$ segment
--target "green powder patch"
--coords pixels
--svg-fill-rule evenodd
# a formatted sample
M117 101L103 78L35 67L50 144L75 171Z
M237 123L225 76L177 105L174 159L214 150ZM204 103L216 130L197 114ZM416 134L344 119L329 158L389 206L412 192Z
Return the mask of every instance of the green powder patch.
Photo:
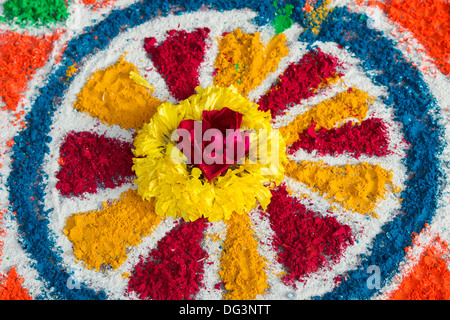
M282 8L278 8L278 4L275 0L272 5L276 8L278 9L275 17L272 23L272 26L274 26L276 34L282 33L283 32L291 27L293 23L293 21L290 17L294 8L294 6L290 5L286 5Z
M30 24L34 26L48 26L57 22L65 20L69 15L69 11L67 10L68 4L68 0L8 0L3 4L4 12L4 16L0 16L0 21L11 23L15 23L23 27Z

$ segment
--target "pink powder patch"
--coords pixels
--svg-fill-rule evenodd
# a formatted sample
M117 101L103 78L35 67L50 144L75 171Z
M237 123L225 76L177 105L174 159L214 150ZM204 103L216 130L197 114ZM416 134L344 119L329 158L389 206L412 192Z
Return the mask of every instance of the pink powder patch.
M204 271L204 262L208 255L202 248L200 244L203 238L203 232L207 225L206 219L198 219L192 222L183 222L174 228L162 239L158 243L157 248L152 250L147 258L140 257L140 262L136 265L128 284L127 292L136 292L140 299L169 300L188 300L193 299L195 294L199 291Z
M61 168L56 176L58 180L56 187L64 196L73 195L78 196L84 193L96 193L99 188L114 188L126 182L132 181L134 174L132 170L132 161L133 155L131 151L132 145L116 139L110 138L90 132L85 131L83 132L73 132L68 135L60 148L60 157L59 161Z
M376 118L373 118L362 121L359 125L352 125L350 121L339 128L334 128L330 130L323 128L316 133L314 129L315 124L299 135L299 140L293 143L288 151L290 155L301 148L311 152L315 149L320 156L327 155L338 155L346 153L358 159L363 154L370 156L385 156L391 153L388 149L389 141L386 124L380 119Z
M148 38L144 39L144 48L150 56L158 71L165 79L170 91L175 98L179 100L187 99L191 95L195 93L195 87L199 85L199 75L198 70L201 63L203 61L206 47L205 40L210 31L208 28L198 28L196 31L189 33L183 30L178 31L172 30L167 32L169 36L161 45L156 46L156 38Z
M347 246L353 244L353 237L349 226L340 224L335 217L326 216L322 217L316 213L309 210L296 198L290 197L284 185L272 190L272 199L270 204L267 209L271 227L275 233L273 244L278 251L277 260L287 268L288 274L283 278L283 282L287 285L292 285L295 280L302 281L303 277L321 268L326 266L332 261L337 262L342 255Z
M343 75L337 73L336 69L338 65L338 59L324 53L319 49L305 54L299 62L290 64L284 73L280 76L278 80L264 96L262 96L258 103L261 111L270 111L274 118L289 107L291 103L298 104L303 100L315 95L320 91L316 90L329 79L338 75Z

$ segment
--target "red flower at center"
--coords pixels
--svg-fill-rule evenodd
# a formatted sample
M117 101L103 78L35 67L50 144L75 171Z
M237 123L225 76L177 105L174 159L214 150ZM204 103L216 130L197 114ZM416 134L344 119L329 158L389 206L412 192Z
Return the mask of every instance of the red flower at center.
M197 121L189 119L181 121L177 129L177 133L179 137L177 146L187 158L187 163L199 168L203 173L206 178L210 181L217 176L225 173L231 164L237 164L247 153L249 149L249 134L251 130L240 131L243 115L226 107L220 110L202 111L202 121Z

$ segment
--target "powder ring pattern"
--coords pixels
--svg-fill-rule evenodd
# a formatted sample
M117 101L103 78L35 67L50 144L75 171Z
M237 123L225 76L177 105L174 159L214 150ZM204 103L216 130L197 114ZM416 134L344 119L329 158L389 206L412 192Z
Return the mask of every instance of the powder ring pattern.
M106 20L95 27L91 31L71 41L64 55L61 66L51 75L48 83L42 90L27 118L28 127L15 138L16 143L13 149L13 169L8 181L11 203L21 230L24 235L21 240L28 253L36 260L36 268L45 282L47 273L55 275L48 284L52 289L51 296L67 299L88 298L107 298L107 292L94 290L82 284L80 290L72 290L67 287L67 279L71 277L67 270L62 270L58 267L62 260L60 252L54 250L54 241L47 236L49 232L47 219L50 212L41 201L32 199L43 199L45 191L45 174L41 171L45 155L49 150L48 145L42 148L41 141L50 142L51 119L69 83L60 82L60 78L64 77L66 70L74 61L79 62L97 48L102 49L108 45L109 40L101 36L106 27L109 31L110 39L119 34L121 26L120 19L127 22L131 28L151 18L151 13L155 8L148 4L135 4L124 10L117 10ZM409 237L412 232L420 232L426 222L430 222L435 212L439 185L437 179L429 178L440 174L437 157L442 147L438 138L440 129L428 112L435 104L434 99L424 84L417 90L408 83L401 87L394 84L383 75L376 75L372 78L375 83L387 86L390 90L385 103L395 107L397 120L403 122L406 138L413 146L406 161L407 173L417 173L407 181L407 187L402 194L402 211L406 213L405 218L396 217L388 224L383 227L383 233L378 234L374 242L371 254L363 258L361 268L348 272L348 279L332 291L318 298L369 298L376 292L367 288L365 271L369 265L379 265L387 249L397 253L380 266L387 282L395 271L403 256L403 249L411 242ZM314 40L338 42L359 56L366 70L407 70L403 77L394 79L398 83L405 79L413 79L417 83L423 81L417 69L411 68L398 51L392 48L391 43L374 30L367 28L358 15L350 13L344 8L336 8L331 14L335 19L324 21L323 30ZM352 31L356 34L370 36L374 41L367 44L375 53L376 43L385 44L379 51L387 56L390 66L372 57L363 57L364 52L357 51L361 41L365 41L362 36L346 40L340 37L339 29ZM419 143L422 135L429 136L429 144L425 146ZM406 97L416 108L398 103ZM423 200L419 201L415 198L415 194L424 194ZM19 185L30 187L22 189L17 189ZM86 39L93 40L86 46ZM31 152L34 157L27 157ZM53 264L45 263L52 260ZM100 35L95 41L95 35Z

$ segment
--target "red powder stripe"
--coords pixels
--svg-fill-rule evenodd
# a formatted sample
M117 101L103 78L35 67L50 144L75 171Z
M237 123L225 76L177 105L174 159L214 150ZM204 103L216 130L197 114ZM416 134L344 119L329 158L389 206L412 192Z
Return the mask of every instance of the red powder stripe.
M388 149L389 141L387 133L386 124L380 119L373 118L362 121L360 125L352 125L350 121L339 128L334 128L330 130L323 128L316 133L314 130L314 123L310 128L299 134L299 139L291 145L288 151L291 155L301 148L311 152L315 149L320 156L327 155L338 155L346 153L358 159L363 154L370 156L385 156L391 153Z
M56 176L59 181L55 187L64 195L73 195L78 196L85 192L90 193L96 193L99 187L108 188L114 188L126 182L131 181L134 176L132 169L132 161L133 155L131 151L132 145L121 141L117 139L110 138L90 132L75 132L69 134L61 146L60 151L60 159L57 161L61 164L61 168Z
M161 45L156 46L156 38L146 38L144 48L150 56L158 71L165 79L170 91L175 98L179 100L187 99L191 95L195 93L195 87L199 85L199 75L198 70L200 65L204 58L206 44L205 40L211 30L207 28L198 29L190 34L183 30L178 31L174 30L168 31L168 37Z
M338 74L336 70L339 61L336 58L324 53L319 49L308 53L297 63L291 64L272 87L259 101L260 110L265 111L270 111L274 119L281 111L288 109L291 103L298 104L302 100L318 94L318 88L331 78L343 74Z
M308 210L297 198L290 197L284 185L272 190L272 199L270 204L267 209L271 227L275 233L273 244L278 251L277 260L287 268L288 274L283 278L283 282L287 285L292 285L295 279L301 281L303 277L329 264L330 261L337 261L340 257L347 246L353 244L353 238L350 227L346 225L342 225L333 217L326 216L322 217L316 213Z
M152 250L147 258L141 258L140 262L136 265L128 284L127 293L134 292L142 299L167 300L182 300L193 299L195 294L199 291L204 271L204 262L208 254L201 248L200 243L203 238L203 232L207 225L205 219L199 219L189 223L183 222L178 226L174 228L158 243L157 248Z

